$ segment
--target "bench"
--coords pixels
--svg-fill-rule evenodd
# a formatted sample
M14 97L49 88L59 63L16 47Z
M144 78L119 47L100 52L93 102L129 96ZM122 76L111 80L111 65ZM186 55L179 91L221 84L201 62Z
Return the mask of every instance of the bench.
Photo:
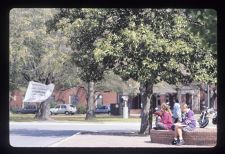
M217 142L217 129L215 128L195 128L195 130L191 132L183 132L183 137L186 145L206 145L215 146ZM174 137L174 134L175 132L171 130L157 130L151 129L150 132L150 139L152 143L158 143L167 144L171 144L172 141Z

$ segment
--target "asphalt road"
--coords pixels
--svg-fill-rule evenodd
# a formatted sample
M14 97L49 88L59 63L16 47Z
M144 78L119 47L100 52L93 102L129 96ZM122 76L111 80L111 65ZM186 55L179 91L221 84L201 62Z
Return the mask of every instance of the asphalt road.
M83 133L99 133L103 134L114 133L118 134L121 133L126 133L130 134L138 132L140 128L140 124L139 122L133 123L126 122L126 123L119 122L115 123L116 122L110 123L97 123L77 122L10 122L10 134L9 132L10 145L14 147L46 147L51 146L51 145L61 141L73 135Z

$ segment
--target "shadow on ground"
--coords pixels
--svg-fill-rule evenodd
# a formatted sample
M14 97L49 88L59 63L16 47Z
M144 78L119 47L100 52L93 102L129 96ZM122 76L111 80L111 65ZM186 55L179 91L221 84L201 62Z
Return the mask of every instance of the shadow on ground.
M16 130L11 130L10 133L11 134L23 136L43 137L60 137L71 136L78 133L81 135L101 135L118 136L128 136L132 137L137 136L141 137L141 136L145 137L148 135L139 134L137 131L129 130L124 131L124 130L121 131L117 130L97 131L91 131L73 130L39 130L33 129L35 130L21 129L14 129Z
M71 136L79 132L80 131L72 130L53 130L55 131L51 130L38 130L18 129L14 129L16 130L11 130L10 133L11 134L23 136L41 137L64 137Z
M149 136L144 134L139 134L139 132L135 131L128 130L126 131L118 131L112 130L108 130L106 131L81 131L81 135L101 135L116 136L126 136L130 137L128 136L132 137L137 136L142 137L142 136L144 137Z

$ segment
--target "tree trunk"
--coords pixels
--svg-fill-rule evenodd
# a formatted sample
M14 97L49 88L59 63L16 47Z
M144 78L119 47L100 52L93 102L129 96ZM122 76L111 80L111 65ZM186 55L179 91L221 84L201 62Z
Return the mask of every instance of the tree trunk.
M142 102L143 106L141 114L141 125L139 134L149 134L149 131L152 127L152 120L153 106L151 102L152 102L151 99L153 91L153 84L152 84L148 82L149 83L141 84L141 85L140 89L142 94L141 97Z
M40 120L49 120L50 108L49 102L47 100L45 101L40 103L38 110L38 111L35 116L35 118L39 119Z
M217 94L214 92L213 91L213 95L210 99L210 108L213 108L214 106L215 99L217 98Z
M95 82L92 81L88 82L88 98L87 111L85 120L90 120L94 118L95 118L95 114L94 109L95 109L94 98L94 83Z

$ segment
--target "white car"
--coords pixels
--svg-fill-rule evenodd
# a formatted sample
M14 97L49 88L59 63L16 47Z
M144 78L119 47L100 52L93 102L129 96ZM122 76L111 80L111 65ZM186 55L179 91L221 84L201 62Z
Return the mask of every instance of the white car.
M50 110L51 115L56 114L54 115L60 114L64 114L68 115L69 114L73 114L71 115L75 114L76 110L77 111L76 107L70 104L60 104L56 105L53 109L52 107Z

